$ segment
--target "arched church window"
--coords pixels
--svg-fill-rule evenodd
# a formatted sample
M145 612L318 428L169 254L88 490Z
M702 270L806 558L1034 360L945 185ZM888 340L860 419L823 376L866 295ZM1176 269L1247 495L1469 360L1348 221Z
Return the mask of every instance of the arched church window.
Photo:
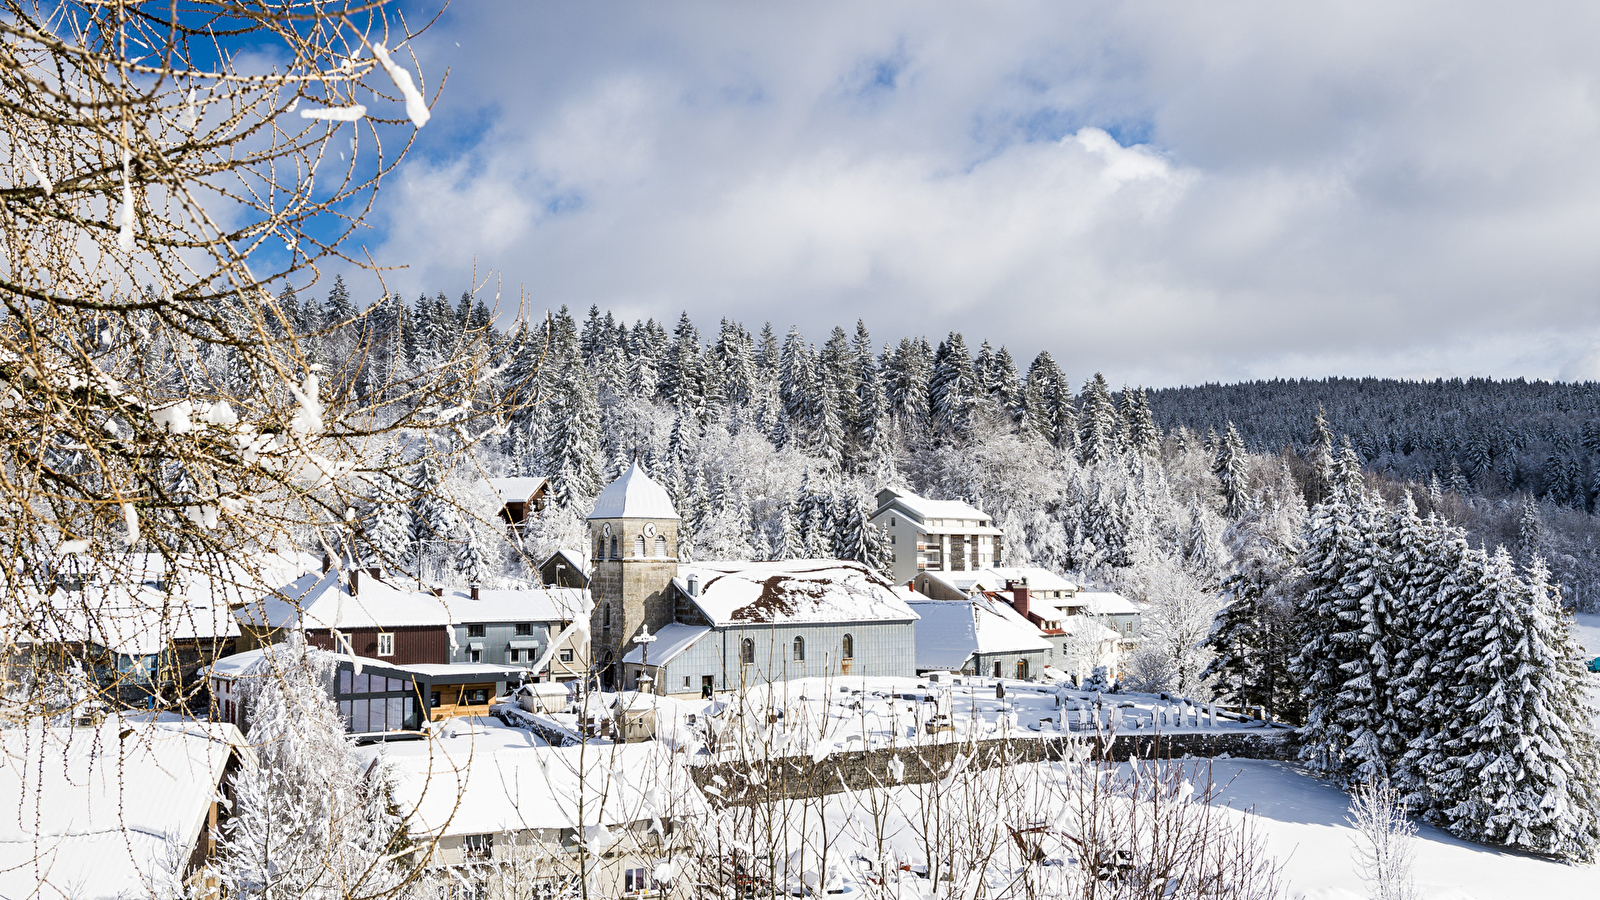
M753 639L747 638L743 638L740 644L740 662L744 665L750 665L754 663L755 659L755 645Z
M805 661L805 642L803 637L796 636L793 641L793 661Z
M646 544L645 539L642 534L635 537L634 556L637 558L643 558L646 554Z
M655 539L655 556L659 558L663 558L667 557L667 543L666 538L662 535L658 535Z

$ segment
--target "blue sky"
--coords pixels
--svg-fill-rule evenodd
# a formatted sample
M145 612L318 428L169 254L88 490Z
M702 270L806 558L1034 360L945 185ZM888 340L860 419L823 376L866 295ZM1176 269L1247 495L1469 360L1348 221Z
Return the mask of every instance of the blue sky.
M457 2L414 46L428 84L449 78L412 155L384 190L368 245L398 290L461 293L476 271L508 306L602 306L628 318L689 313L706 328L723 315L825 338L827 328L864 318L878 339L954 331L1008 345L1021 361L1048 348L1076 380L1100 369L1112 380L1154 384L1327 374L1600 377L1600 95L1599 10L1582 4L1367 3L871 4L585 4Z

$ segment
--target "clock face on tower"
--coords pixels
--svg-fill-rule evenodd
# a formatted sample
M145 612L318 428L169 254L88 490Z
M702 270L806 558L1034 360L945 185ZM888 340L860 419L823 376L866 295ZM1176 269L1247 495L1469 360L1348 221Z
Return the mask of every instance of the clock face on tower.
M602 536L606 537L610 537L611 533L611 527L609 523L605 523L602 527Z
M643 535L648 538L653 538L657 532L654 523L646 523L643 527Z

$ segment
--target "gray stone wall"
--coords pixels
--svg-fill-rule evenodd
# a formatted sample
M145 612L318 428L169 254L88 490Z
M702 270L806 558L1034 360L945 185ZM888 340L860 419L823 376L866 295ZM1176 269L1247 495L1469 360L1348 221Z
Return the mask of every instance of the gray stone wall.
M1225 755L1235 758L1284 760L1293 759L1299 747L1292 728L1272 728L1259 730L1182 733L1167 735L1119 735L1113 739L1085 738L1022 739L936 744L914 747L836 753L817 762L805 757L758 761L751 765L736 763L715 764L691 770L701 789L711 786L723 803L761 802L867 789L895 783L888 767L891 759L898 758L904 767L900 783L926 783L945 777L957 756L969 756L979 768L1058 760L1082 753L1093 759L1109 758L1116 761L1131 759L1213 758ZM748 774L753 768L760 774L753 781Z
M633 646L632 640L646 623L653 632L673 621L673 606L667 588L677 573L678 524L676 520L613 519L589 521L591 548L605 547L606 558L595 557L591 586L595 609L591 623L592 660L602 666L608 651L616 665L616 674L620 679L622 659ZM638 538L647 522L654 524L658 535L666 537L666 557L656 557L654 538L645 539L645 556L636 555ZM608 524L616 537L621 560L609 557L609 539L602 539L602 528ZM608 604L611 610L610 627L605 626L605 611Z

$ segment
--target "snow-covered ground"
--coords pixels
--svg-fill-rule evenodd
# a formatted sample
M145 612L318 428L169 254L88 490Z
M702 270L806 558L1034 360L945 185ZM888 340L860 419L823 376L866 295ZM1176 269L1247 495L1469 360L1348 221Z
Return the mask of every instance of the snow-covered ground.
M1211 803L1227 810L1218 824L1242 822L1241 811L1254 810L1254 831L1281 865L1288 896L1316 900L1363 900L1369 895L1354 864L1355 832L1346 822L1351 798L1339 789L1309 777L1282 763L1253 760L1220 760L1211 765L1211 776L1220 787ZM808 846L807 856L790 859L791 879L802 870L814 882L814 849L825 843L847 882L857 866L872 870L871 860L884 856L916 866L925 865L926 851L917 822L918 793L933 790L942 802L957 806L972 803L977 822L1015 814L1024 806L1029 817L1051 829L1073 819L1062 793L1051 784L1065 784L1060 763L1019 767L1004 778L1008 794L1028 797L1013 806L986 798L984 785L1002 777L992 771L980 774L971 787L902 786L885 791L830 795L825 801L826 837L817 816L800 817L789 808L790 846ZM1418 834L1413 874L1419 900L1509 900L1584 896L1593 887L1596 870L1495 850L1458 840L1425 825ZM1029 867L1002 839L981 874L994 888L1013 883ZM1065 868L1076 868L1070 844L1045 845L1046 861L1035 865L1040 877L1063 877ZM1208 764L1202 760L1181 763L1192 783ZM964 813L946 811L959 821Z
M1361 900L1368 895L1352 863L1353 831L1345 821L1351 798L1339 789L1301 774L1287 764L1258 760L1219 760L1213 764L1213 778L1223 787L1216 801L1238 809L1253 809L1258 816L1258 831L1267 838L1269 848L1284 864L1292 895L1300 892L1309 900ZM1503 852L1459 840L1431 826L1420 825L1413 871L1421 900L1506 900L1578 897L1591 893L1600 875L1593 866L1570 866L1535 857Z

